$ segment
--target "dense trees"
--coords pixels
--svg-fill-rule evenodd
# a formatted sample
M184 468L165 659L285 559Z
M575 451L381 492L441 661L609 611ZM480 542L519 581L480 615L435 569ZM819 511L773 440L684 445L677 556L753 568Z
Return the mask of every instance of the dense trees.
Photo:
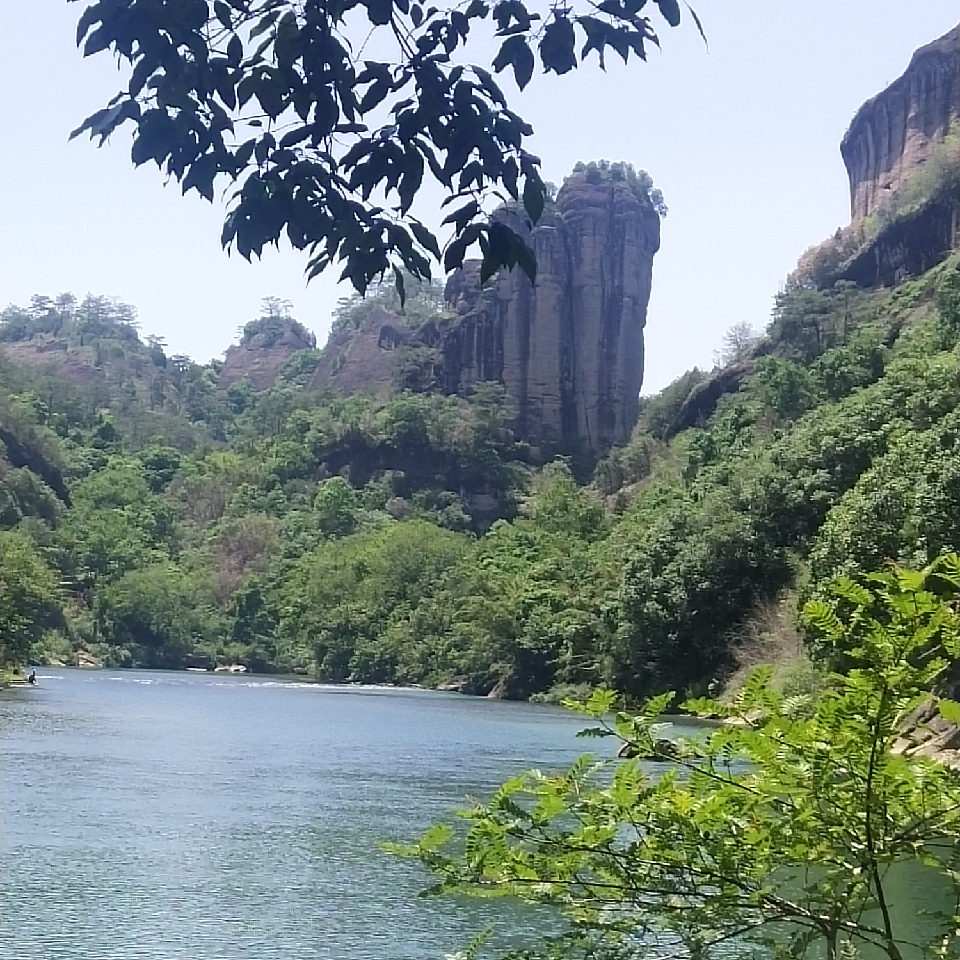
M55 573L45 561L29 537L18 531L0 531L0 659L0 668L24 662L33 643L39 640L45 630L59 626L62 618L60 590Z
M461 814L462 832L440 823L402 852L418 857L435 875L439 892L513 898L560 908L566 929L509 955L529 958L588 957L626 958L650 952L695 960L737 956L802 958L955 956L958 944L956 866L960 836L960 790L954 770L905 750L904 721L931 698L930 689L960 653L960 558L949 553L922 572L899 569L856 581L844 577L829 586L830 602L809 603L804 615L823 647L843 649L849 661L844 673L828 673L820 698L784 696L771 687L769 670L756 670L732 704L703 699L687 702L687 711L731 720L708 735L665 741L657 735L674 694L654 698L636 715L614 711L616 695L600 689L577 706L597 724L583 734L614 737L627 747L627 761L584 756L565 773L530 772L504 783L487 803L476 802ZM923 922L892 894L894 883L919 857L926 867L923 882L941 893L946 909L923 911ZM940 699L940 715L960 721L960 704Z
M389 399L308 394L281 377L271 390L216 386L216 369L178 361L175 377L159 342L141 343L124 315L100 317L106 332L81 346L74 313L51 332L47 301L5 315L39 357L62 352L79 368L97 344L115 356L97 375L73 384L41 366L3 364L0 524L60 583L48 597L71 644L110 662L175 665L193 656L243 661L259 669L303 670L327 679L449 685L469 692L540 698L606 683L635 698L666 687L696 693L728 675L755 610L803 595L815 597L835 574L876 568L889 559L922 565L955 545L960 522L956 281L952 262L892 292L827 291L811 305L809 289L783 294L766 337L741 364L738 392L722 394L696 426L673 436L679 411L692 393L711 387L710 375L695 370L644 403L630 443L598 465L594 484L579 487L563 462L535 469L511 434L502 388L482 383L469 399L399 391ZM64 647L42 631L8 642L12 659ZM436 311L436 287L411 288L411 310ZM371 306L353 302L341 310L346 325ZM820 341L805 332L816 321ZM373 300L396 296L386 287Z

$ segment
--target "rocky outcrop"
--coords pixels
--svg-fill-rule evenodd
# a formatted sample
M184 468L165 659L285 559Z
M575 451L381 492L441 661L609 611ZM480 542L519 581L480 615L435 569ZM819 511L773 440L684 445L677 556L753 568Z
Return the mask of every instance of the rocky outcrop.
M405 362L410 354L399 349L405 347L424 347L424 334L411 327L401 318L377 305L356 327L346 325L332 330L319 362L308 384L308 389L325 389L344 396L361 393L385 397L405 386L419 387L419 384L407 384L403 383ZM427 331L426 339L433 339Z
M903 75L859 109L842 141L840 149L849 176L852 220L857 220L874 212L929 156L938 143L943 140L952 122L957 120L960 109L960 28L954 28L945 35L916 51Z
M729 394L736 393L747 378L754 372L755 362L752 357L728 365L707 379L694 386L683 403L674 421L665 432L664 439L669 439L686 429L703 426L714 413L721 398Z
M955 183L949 183L919 209L899 217L884 226L880 233L845 263L835 278L852 281L867 289L883 286L893 286L910 277L919 276L940 263L960 241L958 226L960 219L960 187Z
M105 381L104 370L96 365L96 354L92 348L72 346L66 338L36 338L22 341L0 343L3 357L14 364L27 366L52 375L64 382L78 386L85 386L96 381Z
M334 331L309 386L313 389L330 389L343 394L411 389L468 395L480 381L500 382L513 408L516 435L530 444L534 461L558 453L581 454L589 461L628 439L638 414L644 362L643 337L654 257L660 245L660 219L643 186L609 169L596 168L569 177L528 237L538 262L535 285L519 269L504 271L484 285L480 283L478 261L469 261L449 277L444 294L452 314L415 325L376 307L357 328ZM519 232L529 229L520 213L508 208L497 212Z
M504 272L484 288L479 284L478 265L470 262L450 277L446 297L459 319L436 331L442 389L450 393L467 393L478 380L500 381L514 406L516 433L544 455L554 452L580 452L595 457L627 439L637 418L644 363L643 333L651 284L653 258L659 247L659 216L643 191L596 171L569 177L529 238L539 266L535 285L520 271Z
M225 389L235 382L246 378L256 390L266 390L274 385L280 370L293 353L316 346L315 336L295 321L283 320L275 325L263 325L263 329L254 332L254 325L262 322L258 321L248 325L241 342L228 348L224 357L224 363L218 378L218 386Z

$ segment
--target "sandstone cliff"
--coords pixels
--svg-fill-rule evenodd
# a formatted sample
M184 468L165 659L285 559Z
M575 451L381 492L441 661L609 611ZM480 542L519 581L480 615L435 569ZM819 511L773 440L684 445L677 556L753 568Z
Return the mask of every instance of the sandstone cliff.
M950 129L960 110L960 26L915 52L904 75L860 107L840 145L850 182L852 224L804 255L788 282L829 290L837 280L849 280L866 289L894 285L932 269L960 244L960 185L957 180L957 147ZM721 398L739 391L760 356L779 351L769 339L758 344L747 359L729 365L692 387L662 439L669 439L681 431L705 422L714 412ZM899 333L900 323L887 332L891 343ZM871 215L873 234L868 235L864 218Z
M263 317L246 325L240 344L229 347L225 354L224 363L218 378L218 386L225 388L238 381L246 378L256 390L268 389L275 384L278 373L290 356L298 351L316 346L316 337L300 324L292 319L283 317Z
M840 147L850 182L851 216L855 221L874 212L930 155L960 111L960 28L954 28L945 35L916 51L903 75L861 107L853 119Z
M308 384L308 389L325 389L344 396L359 393L385 398L406 386L416 389L427 389L431 386L434 352L426 348L426 355L429 359L426 383L404 383L405 364L409 351L398 351L402 347L425 347L423 331L410 326L404 319L376 304L356 327L334 327L315 370Z
M477 380L499 380L516 407L516 432L545 453L578 450L596 456L627 439L637 418L644 363L643 334L651 285L653 258L659 247L659 216L643 192L633 189L626 181L592 172L568 178L530 238L539 265L535 287L521 272L502 273L491 285L480 290L475 263L452 275L447 285L447 298L460 319L441 340L443 388L449 392L466 392Z
M485 285L479 283L479 263L468 262L448 279L445 296L453 315L413 326L376 309L352 335L333 337L309 387L349 392L409 388L467 395L479 381L501 382L514 409L516 436L529 442L535 459L561 452L596 457L628 438L637 417L643 374L643 333L651 284L653 258L659 247L659 216L645 186L617 165L602 169L592 166L568 178L528 238L539 264L535 286L519 270L503 272ZM515 229L523 230L523 217L508 209L496 215L513 218Z

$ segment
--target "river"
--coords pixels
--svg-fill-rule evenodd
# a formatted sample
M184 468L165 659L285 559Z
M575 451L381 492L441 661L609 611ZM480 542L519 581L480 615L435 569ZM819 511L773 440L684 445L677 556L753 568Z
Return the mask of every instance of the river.
M5 691L0 699L2 804L0 873L3 901L0 954L13 960L254 960L332 958L339 960L435 960L462 947L497 914L490 903L415 897L430 879L418 865L381 852L380 840L413 841L422 829L474 796L483 796L507 777L531 766L560 769L586 748L574 735L585 721L559 709L429 692L341 687L209 674L41 669L37 689ZM544 921L527 910L510 910L508 934L517 942Z
M157 672L40 669L39 687L0 692L0 881L2 885L1 957L22 960L435 960L461 948L486 924L495 924L496 946L519 946L546 930L551 917L528 908L458 898L417 898L430 879L418 864L384 854L382 840L409 841L473 796L485 797L505 778L530 767L562 769L584 750L612 751L612 742L575 739L585 720L560 709L421 691L330 686L242 676ZM914 921L946 894L919 865L907 865L896 879L896 910Z

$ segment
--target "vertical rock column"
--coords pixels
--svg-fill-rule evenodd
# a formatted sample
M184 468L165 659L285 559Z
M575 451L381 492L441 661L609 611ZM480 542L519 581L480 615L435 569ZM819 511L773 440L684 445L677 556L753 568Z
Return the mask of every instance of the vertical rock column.
M596 455L627 439L637 418L644 363L643 333L651 286L653 257L659 247L659 217L649 204L639 199L625 182L605 179L595 183L577 181L574 188L564 191L558 199L570 253L570 310L572 315L573 357L577 441Z
M530 237L539 267L535 286L518 270L502 273L483 290L478 289L476 264L467 264L448 281L447 299L459 314L459 322L445 336L442 352L444 389L466 393L477 380L499 379L515 408L515 432L543 454L555 451L602 456L612 445L626 441L637 418L644 363L643 334L650 291L653 258L659 247L659 217L648 200L624 181L598 174L570 176ZM485 349L464 348L482 342ZM515 217L512 211L501 211L501 216Z

